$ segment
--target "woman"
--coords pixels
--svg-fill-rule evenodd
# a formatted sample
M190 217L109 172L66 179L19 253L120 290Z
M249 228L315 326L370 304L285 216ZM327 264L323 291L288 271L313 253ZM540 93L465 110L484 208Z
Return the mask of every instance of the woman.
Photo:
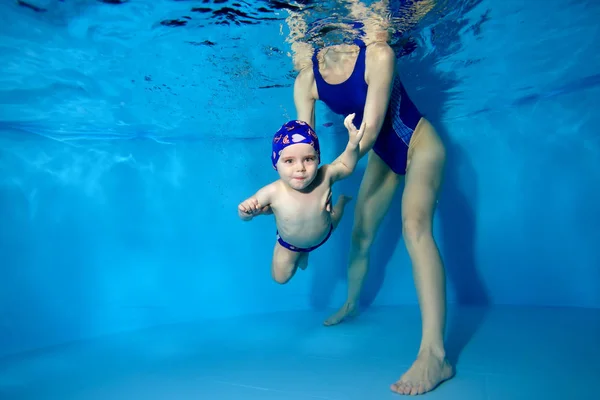
M340 310L325 321L325 326L335 325L356 312L361 289L368 269L370 249L383 218L389 209L393 196L403 179L405 184L402 200L403 237L411 260L422 320L422 341L417 358L411 367L390 389L401 394L421 394L434 389L437 385L453 376L454 370L447 360L443 340L446 310L444 269L439 251L432 235L432 222L445 161L445 148L432 124L421 115L408 96L395 72L396 57L391 47L381 39L381 32L363 34L364 41L356 38L353 44L334 45L310 51L312 55L303 62L300 52L306 49L306 45L295 44L295 65L299 71L294 86L294 100L298 118L315 127L315 102L320 99L334 112L341 115L355 114L355 126L366 125L360 144L360 158L368 153L368 162L360 187L355 210L350 260L348 271L348 291L347 300ZM354 28L363 29L362 23L355 23Z

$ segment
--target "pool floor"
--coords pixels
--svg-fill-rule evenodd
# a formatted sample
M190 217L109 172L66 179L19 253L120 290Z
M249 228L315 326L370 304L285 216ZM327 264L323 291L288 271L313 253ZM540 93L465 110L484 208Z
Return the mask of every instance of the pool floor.
M420 327L418 309L413 306L370 309L351 321L334 327L322 327L321 322L330 312L298 311L157 327L143 331L129 332L6 357L0 360L0 399L58 399L112 400L129 399L160 400L215 399L283 399L375 400L404 398L388 388L410 365L418 348ZM548 400L559 399L600 399L600 388L592 382L600 376L600 310L557 308L496 307L486 309L452 307L448 316L448 354L457 364L457 376L423 397L430 399L492 400L533 399Z

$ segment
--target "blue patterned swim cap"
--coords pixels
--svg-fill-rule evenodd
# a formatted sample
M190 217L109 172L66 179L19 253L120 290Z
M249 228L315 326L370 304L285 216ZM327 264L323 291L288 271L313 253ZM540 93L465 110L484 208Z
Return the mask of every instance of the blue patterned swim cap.
M305 121L293 120L284 124L274 135L272 146L272 155L271 155L273 166L276 170L276 165L280 157L282 151L289 146L302 143L313 145L320 161L320 150L318 137L314 131Z

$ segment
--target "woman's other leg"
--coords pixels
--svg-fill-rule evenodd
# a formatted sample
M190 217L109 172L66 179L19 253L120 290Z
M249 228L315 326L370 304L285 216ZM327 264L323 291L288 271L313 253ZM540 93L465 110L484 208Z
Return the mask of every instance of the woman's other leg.
M405 187L402 202L403 235L412 264L413 272L422 318L422 339L417 359L408 371L392 386L392 390L402 394L421 394L432 390L439 384L453 375L453 369L447 361L443 342L445 326L446 308L445 273L439 250L433 237L433 217L443 173L445 161L445 148L433 126L427 120L422 119L416 129L410 146Z
M358 195L354 218L348 275L348 290L347 299L344 305L323 323L327 326L334 325L343 321L346 317L354 315L357 310L360 294L368 268L370 251L378 229L389 208L395 192L402 180L402 176L396 175L378 155L371 151Z

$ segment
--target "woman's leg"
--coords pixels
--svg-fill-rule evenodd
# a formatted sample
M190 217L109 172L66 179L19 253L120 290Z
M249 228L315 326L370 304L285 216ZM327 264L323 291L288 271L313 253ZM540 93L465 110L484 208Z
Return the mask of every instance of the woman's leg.
M402 201L403 235L412 264L413 272L422 318L422 339L417 360L407 372L392 386L392 390L402 394L420 394L433 390L438 384L453 376L453 369L446 360L443 340L445 325L446 302L445 293L445 272L438 248L433 237L433 216L442 179L445 156L445 148L432 125L427 120L422 119L416 129L409 153L406 181Z
M360 186L355 210L350 257L348 272L348 293L346 302L338 311L327 319L324 323L327 326L338 324L347 317L353 315L357 309L360 293L368 268L370 249L383 218L389 208L395 192L403 177L394 173L372 150L369 154L367 167Z

